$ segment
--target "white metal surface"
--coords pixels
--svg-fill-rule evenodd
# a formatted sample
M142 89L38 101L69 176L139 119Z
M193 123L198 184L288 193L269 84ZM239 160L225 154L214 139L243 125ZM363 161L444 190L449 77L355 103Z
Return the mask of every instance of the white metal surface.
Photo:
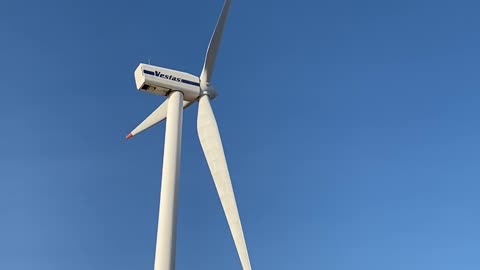
M250 270L251 268L247 249L242 228L229 173L223 147L215 117L212 110L208 96L205 95L200 98L197 122L197 129L199 138L210 170L230 229L242 266L244 270Z
M141 132L146 130L151 127L161 122L166 119L167 113L168 104L169 100L167 99L153 112L141 123L125 137L129 139ZM186 108L192 104L192 102L184 101L183 102L183 108Z
M193 101L199 97L200 93L200 82L198 77L188 73L155 66L146 64L139 64L134 74L137 90L143 91L158 95L166 96L173 90L181 91L184 95L184 100Z
M176 237L177 207L178 197L178 188L181 146L183 109L182 105L183 95L180 91L175 91L169 95L168 102L166 128L161 188L158 226L155 259L154 270L175 270Z
M200 80L202 84L202 89L205 89L207 87L207 83L211 82L211 79L213 72L215 62L217 53L220 46L221 41L223 33L224 26L227 18L231 2L230 0L225 0L224 5L213 34L210 41L205 58L204 65L200 76Z

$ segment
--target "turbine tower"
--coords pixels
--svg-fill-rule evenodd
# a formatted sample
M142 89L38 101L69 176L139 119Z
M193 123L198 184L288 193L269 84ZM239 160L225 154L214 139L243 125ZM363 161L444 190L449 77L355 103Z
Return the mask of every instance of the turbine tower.
M183 72L145 64L140 64L134 72L137 90L169 97L127 136L128 139L166 119L165 140L158 224L154 270L175 270L175 263L178 182L179 178L183 110L195 102L198 102L197 130L200 142L222 205L240 260L243 270L251 270L249 258L233 190L221 139L215 117L210 104L217 94L211 83L214 66L231 1L225 0L224 5L208 47L202 71L200 77Z

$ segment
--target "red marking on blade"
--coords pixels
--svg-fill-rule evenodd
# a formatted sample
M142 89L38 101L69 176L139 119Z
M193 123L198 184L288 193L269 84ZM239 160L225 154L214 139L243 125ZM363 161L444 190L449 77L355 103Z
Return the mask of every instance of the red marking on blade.
M127 135L126 138L127 140L133 137L133 135L131 133Z

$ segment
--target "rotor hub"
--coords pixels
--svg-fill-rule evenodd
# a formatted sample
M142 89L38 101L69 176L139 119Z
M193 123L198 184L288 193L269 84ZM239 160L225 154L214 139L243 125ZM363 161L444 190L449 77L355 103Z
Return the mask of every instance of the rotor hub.
M200 91L200 96L208 95L212 101L214 99L218 96L216 95L218 95L216 90L213 86L213 85L207 82L205 83L201 82L200 86L201 92Z

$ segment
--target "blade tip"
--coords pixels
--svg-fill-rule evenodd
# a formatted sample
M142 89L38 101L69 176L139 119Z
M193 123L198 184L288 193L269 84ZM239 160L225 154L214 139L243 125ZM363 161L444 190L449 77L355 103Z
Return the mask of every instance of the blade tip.
M126 140L128 140L132 138L134 136L130 133L126 136Z

